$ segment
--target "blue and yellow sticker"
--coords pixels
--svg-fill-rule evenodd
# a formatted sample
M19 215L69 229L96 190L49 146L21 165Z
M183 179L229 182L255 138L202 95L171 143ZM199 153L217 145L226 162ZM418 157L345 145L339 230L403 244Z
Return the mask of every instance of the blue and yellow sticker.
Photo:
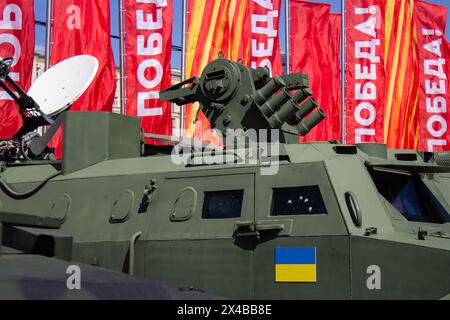
M316 255L316 247L305 247L303 248L275 248L275 282L302 282L315 283L317 280L317 273L316 266L317 262Z

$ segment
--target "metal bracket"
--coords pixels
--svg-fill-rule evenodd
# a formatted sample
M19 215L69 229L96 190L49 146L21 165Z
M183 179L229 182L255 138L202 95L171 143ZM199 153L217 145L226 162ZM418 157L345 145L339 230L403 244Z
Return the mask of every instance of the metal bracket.
M159 93L159 97L161 101L169 101L175 103L180 106L197 101L196 94L197 89L199 85L200 81L198 77L193 77L188 79L170 87L164 90ZM189 84L192 85L188 87L184 87Z
M364 235L367 236L376 235L377 233L377 228L375 227L368 227L370 228L366 228L365 231Z
M234 235L237 237L255 236L259 239L261 232L269 232L271 231L278 232L282 231L285 227L285 223L278 223L266 224L262 221L251 222L245 221L247 222L236 223L235 228Z
M255 223L252 221L248 221L244 222L240 222L235 224L234 236L237 237L243 237L254 236L258 238L259 238L260 234L259 232L255 230Z

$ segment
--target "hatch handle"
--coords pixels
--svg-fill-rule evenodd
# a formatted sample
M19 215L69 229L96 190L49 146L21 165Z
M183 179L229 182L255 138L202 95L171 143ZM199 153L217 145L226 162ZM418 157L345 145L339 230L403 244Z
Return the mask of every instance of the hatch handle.
M362 219L361 208L354 193L351 191L347 191L345 194L345 199L351 218L353 222L356 227L361 227L362 225Z
M134 275L135 249L135 244L138 238L142 235L142 231L139 231L132 235L132 236L130 239L129 258L129 273L130 275Z
M253 236L259 238L260 234L256 229L255 227L255 223L252 221L248 221L244 222L239 222L235 224L234 229L234 236L237 237L246 237Z
M283 224L262 224L259 222L257 222L255 226L255 230L258 231L270 231L274 230L279 231L283 230L285 227L285 225Z

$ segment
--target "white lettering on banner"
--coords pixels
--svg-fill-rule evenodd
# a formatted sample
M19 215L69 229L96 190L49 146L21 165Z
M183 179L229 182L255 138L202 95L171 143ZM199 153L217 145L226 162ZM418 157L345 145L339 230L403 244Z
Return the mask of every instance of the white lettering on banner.
M137 73L138 79L142 86L146 88L153 88L157 86L157 85L161 83L163 75L163 69L161 64L158 60L154 59L147 59L140 63L138 67ZM145 73L148 68L152 68L156 71L155 75L153 79L149 80L145 77Z
M0 30L21 30L22 28L22 12L19 6L15 4L8 4L3 10L3 16L1 20L0 21Z
M161 34L159 33L153 33L148 37L147 42L147 48L145 45L145 38L142 34L137 37L138 55L154 55L161 54L162 52L162 45L163 39Z
M424 83L425 91L426 111L428 118L426 124L427 132L433 137L427 139L427 145L428 151L433 151L435 146L447 146L447 141L446 139L448 124L443 114L447 113L447 102L445 98L447 93L447 77L445 73L444 68L447 62L442 56L442 37L423 45L424 49L432 55L428 57L433 59L424 59L423 64L425 78ZM441 37L443 33L439 30L427 29L422 29L422 35L427 36L432 36Z
M162 29L162 23L163 25L162 16L162 9L158 9L156 12L156 19L153 18L153 14L150 14L150 13L146 15L146 19L144 19L144 11L142 10L138 10L136 11L137 19L137 29L146 30L153 30Z
M155 4L159 7L167 7L167 0L138 0L135 2L139 3L143 3L147 4L151 3Z
M15 4L8 4L1 10L2 16L0 19L0 31L7 30L22 30L23 21L23 16L21 8ZM14 34L10 33L2 33L0 36L0 46L7 45L12 46L14 50L13 55L14 60L11 66L12 68L19 62L21 54L21 45L19 40ZM12 100L12 98L4 91L0 89L0 100ZM16 72L10 72L9 76L15 81L20 81L20 74Z
M75 5L71 5L67 7L66 12L68 16L67 20L66 21L66 25L69 30L81 30L81 9L79 6Z
M251 43L251 68L263 67L267 67L272 75L272 65L270 59L273 56L275 40L278 33L275 22L279 15L278 10L273 10L273 5L272 0L252 0L254 3L267 10L266 14L251 14L251 32L252 36ZM263 58L259 63L253 58ZM264 35L264 40L262 41L260 35Z
M12 62L11 67L13 67L17 64L21 54L21 45L19 40L15 35L5 33L7 34L0 34L0 45L3 44L7 43L11 45L14 49L13 60L14 58L13 64Z
M366 8L355 8L355 14L360 15L365 15L370 14L369 18L363 22L353 27L362 33L366 36L369 36L373 39L361 41L355 41L355 60L360 59L354 66L355 74L355 99L358 104L354 112L354 117L358 125L355 129L355 143L361 143L366 141L365 137L375 136L375 129L371 128L376 120L377 111L372 101L377 101L377 89L375 81L377 80L377 65L381 60L377 53L377 49L380 45L380 39L378 39L377 30L380 30L380 9L376 6L370 6ZM369 80L375 80L374 82Z
M269 10L272 10L273 9L273 5L272 0L255 0L253 1L262 7L265 8Z
M163 115L163 108L161 107L147 108L145 106L145 102L146 100L159 99L159 92L155 91L151 91L147 92L138 92L138 109L140 112L140 116L159 116Z
M162 8L167 7L167 0L136 0L137 3L151 3L157 5L156 14L143 12L145 10L136 10L136 24L137 30L151 30L152 32L146 36L141 34L137 35L137 55L140 56L150 57L142 61L137 68L137 78L141 86L149 90L144 92L137 92L137 116L141 117L152 116L160 116L164 113L162 106L152 107L146 107L146 101L159 100L159 94L156 90L150 91L150 90L155 88L161 84L163 77L163 67L159 60L151 57L161 54L163 49L163 39L162 35L163 21L163 13ZM150 79L145 76L151 74L152 78ZM150 69L154 72L146 72Z

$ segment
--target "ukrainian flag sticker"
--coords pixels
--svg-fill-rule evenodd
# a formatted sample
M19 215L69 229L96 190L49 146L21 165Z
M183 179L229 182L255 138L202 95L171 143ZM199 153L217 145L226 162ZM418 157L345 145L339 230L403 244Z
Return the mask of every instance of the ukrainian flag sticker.
M305 247L303 248L275 248L275 282L301 282L316 283L316 247Z

